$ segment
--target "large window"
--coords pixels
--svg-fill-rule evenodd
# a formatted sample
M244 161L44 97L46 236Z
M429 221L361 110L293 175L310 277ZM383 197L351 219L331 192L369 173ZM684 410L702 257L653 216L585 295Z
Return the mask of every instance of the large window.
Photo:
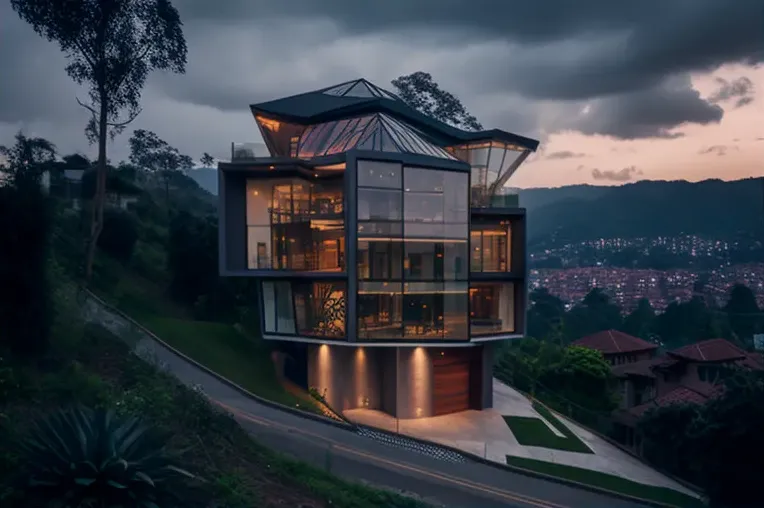
M401 280L402 266L402 243L399 241L393 241L388 238L370 238L368 241L358 241L358 276L359 280Z
M469 247L468 242L469 204L468 175L464 173L409 167L389 163L358 161L358 263L359 267L358 334L361 339L454 340L467 340Z
M504 272L511 271L511 256L512 242L511 225L509 221L502 221L494 224L473 224L470 236L470 270L474 272Z
M302 284L295 286L295 296L294 300L297 326L300 335L307 336L335 338L343 338L345 334L345 311L346 291L344 283L327 282Z
M470 330L472 336L506 334L515 333L516 329L515 308L515 287L513 283L500 282L490 283L472 283L469 290L470 304Z
M480 207L493 206L503 206L501 200L495 199L512 175L522 163L530 152L526 148L497 141L477 142L448 148L457 158L470 164L472 173L471 184L471 200L472 206Z
M345 266L345 246L342 181L308 182L297 179L281 179L277 180L248 180L247 185L247 230L248 268L253 269L275 269L321 271L343 271Z
M295 323L292 302L292 293L290 283L283 281L278 282L263 282L262 286L262 290L264 310L264 320L266 333L273 333L295 335Z
M358 336L362 339L394 339L403 337L402 306L402 282L359 282L358 297Z
M325 282L317 282L300 284L287 281L263 281L262 286L263 316L265 333L286 335L340 339L345 337L345 283Z

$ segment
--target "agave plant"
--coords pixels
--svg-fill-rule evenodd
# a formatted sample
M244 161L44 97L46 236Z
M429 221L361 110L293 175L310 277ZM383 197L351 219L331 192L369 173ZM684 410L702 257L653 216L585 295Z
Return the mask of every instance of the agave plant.
M164 508L178 505L179 500L176 493L184 490L183 481L194 476L177 466L173 457L168 453L165 440L137 418L119 419L112 410L95 410L80 407L71 409L60 410L33 424L29 434L19 445L26 465L23 471L23 489L29 497L50 508Z

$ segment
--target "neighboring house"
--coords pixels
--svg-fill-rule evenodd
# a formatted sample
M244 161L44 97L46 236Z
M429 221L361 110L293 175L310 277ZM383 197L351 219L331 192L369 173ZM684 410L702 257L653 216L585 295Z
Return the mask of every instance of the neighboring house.
M107 191L105 198L105 204L112 207L118 208L122 210L128 210L131 205L137 202L139 198L137 195L124 193L119 191Z
M250 106L271 156L262 158L235 151L231 162L219 163L220 275L254 277L261 280L260 320L264 337L290 352L292 375L323 393L336 410L361 408L378 409L399 418L425 417L492 406L493 345L497 341L524 336L527 285L525 211L503 189L509 178L539 142L497 129L478 132L462 131L418 113L394 95L362 79L332 87Z
M709 339L671 351L659 356L654 356L655 346L641 339L617 331L608 331L578 340L574 344L600 350L609 360L620 359L611 362L613 375L618 379L620 394L620 408L614 412L617 436L627 444L634 447L634 428L639 418L649 409L676 403L693 403L702 404L721 392L720 382L736 367L764 369L764 361L760 354L747 352L724 339Z
M570 345L590 348L600 351L611 366L646 360L653 357L658 347L657 345L616 330L602 331L575 341Z

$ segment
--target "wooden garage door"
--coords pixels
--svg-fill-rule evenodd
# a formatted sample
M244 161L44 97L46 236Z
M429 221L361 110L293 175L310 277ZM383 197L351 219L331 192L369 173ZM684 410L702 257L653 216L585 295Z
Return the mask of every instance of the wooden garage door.
M467 410L470 406L470 358L469 351L452 349L451 351L445 351L442 356L439 351L433 357L433 381L434 385L433 396L433 411L436 416Z

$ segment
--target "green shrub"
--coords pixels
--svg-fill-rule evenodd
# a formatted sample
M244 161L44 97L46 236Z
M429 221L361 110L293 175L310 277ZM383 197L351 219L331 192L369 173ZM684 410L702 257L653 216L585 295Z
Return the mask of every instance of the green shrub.
M186 491L183 484L194 475L176 466L176 460L167 453L164 439L136 418L120 419L111 411L78 408L57 411L34 423L31 432L19 443L24 465L18 483L31 506L81 506L118 507L187 506L176 494Z
M81 363L74 361L61 370L44 375L40 381L39 392L49 402L64 403L77 402L91 406L104 407L110 404L113 390L111 386L99 376L83 368Z

